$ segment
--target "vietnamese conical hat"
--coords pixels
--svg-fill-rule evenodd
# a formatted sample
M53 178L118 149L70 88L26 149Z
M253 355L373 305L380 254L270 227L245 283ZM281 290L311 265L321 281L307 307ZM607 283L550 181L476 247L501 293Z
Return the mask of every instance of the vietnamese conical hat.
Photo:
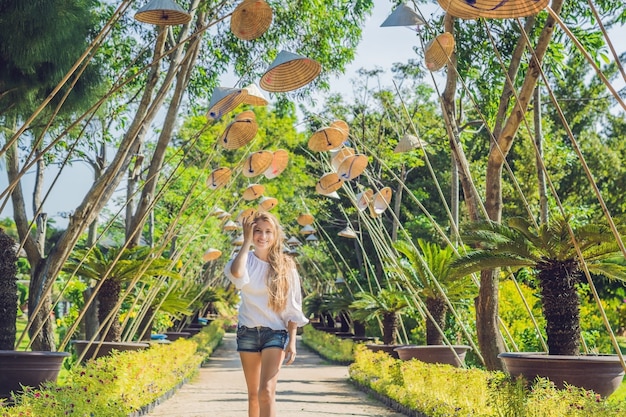
M152 0L138 10L134 17L138 21L151 24L163 26L186 24L191 20L192 16L188 13L180 6L175 2L171 0Z
M231 213L225 211L217 215L217 218L221 220L227 219L231 217Z
M331 161L331 164L336 171L337 171L342 162L347 158L355 154L354 149L349 147L342 147L335 151L332 151L331 154L333 154Z
M230 220L229 220L222 226L222 230L225 231L233 231L239 229L239 226L234 221Z
M244 146L253 140L258 130L258 125L254 117L254 113L250 111L246 111L244 116L238 115L226 128L219 139L219 143L226 149L232 150L240 148ZM249 116L251 112L252 117Z
M295 246L301 246L302 244L294 235L284 242L287 244L287 245L292 247Z
M265 190L264 186L260 184L250 184L244 191L242 195L243 199L248 201L256 199L262 196Z
M424 147L428 144L416 136L409 134L405 134L400 140L394 149L394 153L398 153L407 152L417 148Z
M390 187L385 187L379 191L374 195L370 204L370 214L375 217L381 214L388 208L391 201L392 191Z
M238 223L242 224L244 219L248 217L254 216L256 214L257 210L253 208L249 208L242 210L238 215L236 219Z
M349 227L344 228L346 229L341 230L338 234L338 236L344 237L346 238L350 238L354 239L357 238L357 235L353 229Z
M269 211L273 209L278 204L278 200L273 197L269 197L263 196L258 204L259 210Z
M209 248L202 256L203 261L205 262L209 262L218 258L222 255L222 253L219 249Z
M471 1L465 0L438 0L438 2L443 9L447 11L450 15L464 19L490 18L503 19L525 17L537 14L548 6L549 0L475 0Z
M325 128L318 129L310 138L308 142L308 146L310 150L319 152L328 151L338 148L345 140L343 132L339 129L332 127L323 127Z
M405 4L400 4L391 13L380 26L382 27L401 26L413 26L424 25L426 22L411 8Z
M314 228L310 225L305 225L300 231L299 233L305 235L311 234L316 232L315 228Z
M238 105L242 103L247 93L245 89L239 89L223 87L216 87L213 92L209 105L208 116L216 120L220 119L225 114L235 109Z
M282 50L260 79L260 87L265 90L271 92L286 92L295 90L311 82L318 76L321 71L321 65L315 60Z
M215 216L217 216L225 212L226 211L218 207L215 207L210 213L210 215Z
M355 178L361 174L365 169L368 163L368 159L366 155L362 154L355 154L344 159L337 170L337 173L340 179L344 181L349 181Z
M335 128L340 130L344 136L344 141L348 139L349 133L349 126L345 121L341 120L336 120L331 123L329 127Z
M310 214L306 213L302 213L298 216L297 221L297 223L302 226L311 225L314 221L314 217Z
M319 240L315 234L309 234L305 239L305 241L310 242L317 242Z
M253 83L243 89L248 93L244 97L242 103L251 105L256 106L266 106L269 102L265 97L262 92L257 85Z
M453 35L448 32L444 32L429 42L425 49L425 63L427 68L431 71L437 71L447 65L454 50L455 43Z
M374 193L372 189L367 189L362 192L358 193L356 196L356 206L359 211L361 211L365 210L373 199Z
M245 162L242 170L242 174L246 177L254 177L263 174L267 169L270 165L273 159L273 153L270 151L261 150L253 153L249 156Z
M336 173L332 172L333 173L328 173L323 175L318 181L316 185L316 190L319 194L326 195L338 190L342 186L343 182Z
M240 234L231 240L231 245L236 246L242 246L244 242L244 238L242 234Z
M275 178L283 172L286 168L288 164L289 156L288 151L281 149L277 149L279 150L274 151L272 161L269 167L265 170L264 174L266 178L271 179Z
M207 180L207 186L211 189L215 190L223 186L230 180L231 174L231 170L225 167L221 167L214 170L209 174L209 178Z
M230 27L233 34L238 38L244 40L252 40L261 36L267 31L271 24L273 16L272 10L268 3L262 0L244 0L236 7L231 16L230 23Z

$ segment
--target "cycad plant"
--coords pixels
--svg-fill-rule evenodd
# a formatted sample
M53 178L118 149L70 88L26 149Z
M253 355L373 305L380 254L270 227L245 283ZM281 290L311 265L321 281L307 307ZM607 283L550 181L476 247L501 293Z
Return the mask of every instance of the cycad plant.
M403 274L417 289L432 319L426 318L426 345L443 345L443 335L438 329L444 329L448 307L447 299L454 304L466 302L475 296L476 287L467 275L461 276L452 274L452 262L459 257L450 246L442 247L436 243L430 243L421 239L417 242L421 253L410 243L403 241L397 241L394 246L404 257L398 261Z
M622 280L626 279L626 265L618 263L623 257L619 251L619 247L610 229L606 225L590 224L572 228L574 239L570 236L568 219L555 219L548 223L535 227L523 218L511 218L504 225L489 221L481 221L470 224L464 229L463 238L465 243L480 246L452 263L457 273L462 275L487 269L502 268L510 268L516 270L527 267L537 280L542 303L542 309L546 322L546 330L549 355L578 355L581 335L579 311L580 303L577 286L584 278L581 262L576 249L577 245L590 272L612 279Z
M407 311L410 307L405 294L399 291L387 289L382 289L376 294L366 291L355 294L355 300L349 305L353 316L356 320L367 321L373 319L381 319L383 328L383 342L386 346L395 344L397 338L398 332L400 313Z

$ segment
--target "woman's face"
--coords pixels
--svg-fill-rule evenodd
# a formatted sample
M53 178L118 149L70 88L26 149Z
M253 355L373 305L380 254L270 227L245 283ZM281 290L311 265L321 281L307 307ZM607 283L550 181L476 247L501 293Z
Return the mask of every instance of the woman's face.
M256 249L269 249L274 242L276 238L274 229L273 224L267 221L259 219L254 226L253 233L253 243Z

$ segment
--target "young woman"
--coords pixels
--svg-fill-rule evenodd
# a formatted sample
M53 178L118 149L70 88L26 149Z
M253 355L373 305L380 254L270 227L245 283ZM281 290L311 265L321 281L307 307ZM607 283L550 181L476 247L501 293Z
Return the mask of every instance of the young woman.
M275 397L278 373L284 360L286 365L293 363L296 356L296 330L308 322L302 311L300 279L293 260L283 252L283 243L284 235L277 219L267 212L261 212L242 220L244 242L238 254L225 266L225 274L241 292L241 303L239 309L239 320L237 334L237 349L239 353L246 381L248 394L248 417L272 417L276 416ZM254 246L254 251L250 251L250 246Z

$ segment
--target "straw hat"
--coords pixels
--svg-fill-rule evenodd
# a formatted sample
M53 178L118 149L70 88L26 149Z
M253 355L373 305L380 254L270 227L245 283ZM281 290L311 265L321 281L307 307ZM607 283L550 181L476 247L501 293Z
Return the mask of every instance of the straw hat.
M362 192L356 195L356 206L359 211L361 211L365 210L373 199L374 193L372 189L367 189Z
M240 148L244 146L254 139L258 130L258 126L253 112L249 111L246 111L236 116L235 120L228 125L222 134L219 139L219 143L226 149L232 150Z
M334 191L328 194L324 194L325 197L333 198L334 199L338 199L339 201L340 197L338 193L337 192L337 191Z
M313 151L323 152L338 148L345 140L343 131L334 127L323 127L325 128L318 129L310 138L308 142L308 147Z
M316 190L319 194L326 195L338 190L342 185L344 181L339 178L338 174L333 172L334 173L328 173L323 175L318 181L316 185Z
M211 172L207 181L207 186L211 189L215 190L223 186L230 180L231 174L231 170L225 167L221 167L216 169Z
M242 195L243 198L248 201L256 199L262 196L265 190L264 186L260 184L250 184L244 191Z
M431 71L437 71L447 65L454 50L455 44L454 38L452 34L448 32L444 32L429 42L425 49L425 63L427 68Z
M217 218L221 220L227 219L231 217L231 213L225 211L217 215Z
M310 242L317 242L319 240L315 234L309 234L305 239L305 241Z
M492 18L504 19L509 18L524 17L537 14L548 6L549 0L510 0L506 1L498 0L475 0L471 2L466 0L438 0L439 5L450 14L463 19Z
M305 235L311 234L316 232L316 230L310 225L305 225L300 231L299 233Z
M388 207L391 201L392 191L390 187L385 187L379 191L374 195L372 200L369 206L370 208L370 214L372 217L376 217L384 212Z
M269 211L273 209L278 204L278 200L273 197L269 197L263 196L258 204L259 210Z
M223 87L216 87L213 91L209 105L208 116L216 120L220 119L225 114L235 109L238 105L242 103L247 93L245 89L239 89Z
M335 120L337 121L332 122L329 127L335 128L340 130L343 133L344 137L344 141L348 139L349 133L349 126L345 121L341 120Z
M241 224L245 218L256 215L257 210L253 208L249 208L241 211L238 215L236 219L237 222Z
M351 238L353 239L357 238L357 235L353 229L349 227L344 228L346 229L341 230L338 234L338 236L347 238Z
M239 229L239 226L234 221L230 220L229 220L223 225L222 230L225 231L233 231Z
M242 233L231 240L231 245L236 246L242 246L244 242L244 238Z
M428 144L416 136L408 134L405 134L400 140L394 149L394 153L398 153L407 152L417 148L424 147Z
M414 26L423 25L426 23L415 11L405 4L400 4L391 13L380 26L382 27L401 26Z
M355 154L354 148L347 147L343 147L339 149L330 153L333 154L331 160L331 164L336 171L337 171L342 162L347 158Z
M152 0L137 11L134 18L138 21L151 24L164 26L173 25L178 25L188 23L191 19L191 15L188 13L180 6L172 0Z
M310 214L306 213L302 213L298 216L297 221L297 223L302 226L311 225L314 221L314 217Z
M215 207L210 213L210 215L215 216L217 216L225 212L224 210L218 207Z
M278 55L260 79L260 86L265 90L271 92L286 92L295 90L311 82L318 76L321 71L321 66L317 61L283 50Z
M294 235L284 242L289 246L292 247L297 246L301 246L302 244Z
M242 173L245 177L254 177L259 175L265 172L271 164L273 157L273 153L269 151L262 150L250 154L246 161L245 161Z
M265 170L264 174L266 178L271 179L275 178L279 175L286 169L289 159L289 155L287 151L282 149L280 149L273 152L273 158L271 163L269 167Z
M209 248L202 256L202 258L204 262L208 262L216 259L220 257L222 253L219 249Z
M245 0L236 7L231 16L230 23L230 27L233 34L238 38L244 40L252 40L261 36L267 31L271 24L273 15L271 7L264 0Z
M245 87L244 90L246 90L246 94L242 102L242 103L251 105L256 106L266 106L269 102L265 97L262 92L257 85L253 83Z
M355 154L344 159L337 170L337 173L340 179L347 181L351 180L355 178L361 174L365 169L368 163L368 159L366 155L362 154Z

